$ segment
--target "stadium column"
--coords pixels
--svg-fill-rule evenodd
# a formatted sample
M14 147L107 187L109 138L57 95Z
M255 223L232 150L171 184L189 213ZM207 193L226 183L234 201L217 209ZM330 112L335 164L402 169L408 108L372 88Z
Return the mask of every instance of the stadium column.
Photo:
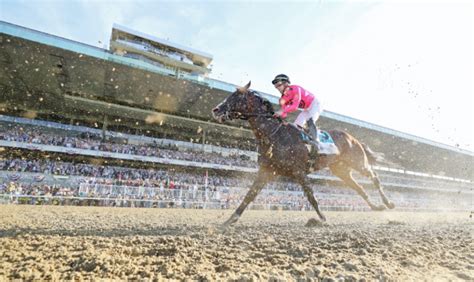
M107 116L108 115L104 114L103 122L102 131L102 140L105 140L106 138L106 132L108 124L108 121Z
M206 135L206 130L203 129L202 132L203 136L202 137L202 144L204 147L205 143Z

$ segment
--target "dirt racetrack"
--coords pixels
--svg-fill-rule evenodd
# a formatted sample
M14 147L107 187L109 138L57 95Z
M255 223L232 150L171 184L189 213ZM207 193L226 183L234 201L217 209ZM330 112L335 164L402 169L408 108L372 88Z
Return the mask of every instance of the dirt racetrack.
M218 227L231 214L231 210L149 209L0 205L0 280L20 278L29 279L71 279L124 278L227 280L233 279L252 280L272 280L325 279L329 281L348 280L470 280L474 280L473 220L468 213L347 212L326 212L328 223L304 227L309 219L315 216L315 212L259 211L247 211L236 225L224 231Z

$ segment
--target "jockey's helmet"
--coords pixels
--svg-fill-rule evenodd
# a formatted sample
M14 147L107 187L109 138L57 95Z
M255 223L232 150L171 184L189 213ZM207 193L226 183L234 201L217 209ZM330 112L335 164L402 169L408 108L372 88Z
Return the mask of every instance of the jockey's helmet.
M280 82L285 82L290 83L290 80L288 76L284 74L279 74L272 80L272 84L274 85L279 82L282 81Z

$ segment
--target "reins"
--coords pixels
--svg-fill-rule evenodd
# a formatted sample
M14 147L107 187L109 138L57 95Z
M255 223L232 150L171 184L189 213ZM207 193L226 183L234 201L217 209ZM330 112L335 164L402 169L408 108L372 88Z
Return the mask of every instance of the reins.
M274 116L271 114L266 113L260 114L244 113L236 111L229 111L228 114L235 114L239 116L241 116L245 118L252 117L265 117L269 118ZM250 103L250 99L247 99L247 105L249 109L251 109L253 105ZM263 99L257 95L254 95L254 97L258 97L259 99ZM254 94L253 91L252 94Z
M249 113L245 113L234 111L232 112L228 112L228 114L235 114L244 118L254 117L258 117L275 118L274 115L266 113L261 114L255 113L257 114ZM275 119L278 119L280 121L278 127L269 134L267 138L269 138L276 134L282 126L283 124L282 119L278 117ZM248 108L252 108L252 105L248 103L250 103L250 99L247 99L247 102Z
M243 116L244 118L249 117L259 117L261 116L271 118L269 117L273 117L273 115L269 114L251 114L245 113L234 111L230 111L226 113L231 114L236 114L240 116Z

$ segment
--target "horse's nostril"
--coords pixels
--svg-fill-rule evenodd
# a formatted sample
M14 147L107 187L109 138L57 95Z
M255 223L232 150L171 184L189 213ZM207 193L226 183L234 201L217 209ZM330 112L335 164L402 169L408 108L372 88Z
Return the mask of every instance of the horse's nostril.
M216 113L218 110L218 108L214 108L213 110L212 108L212 112Z

